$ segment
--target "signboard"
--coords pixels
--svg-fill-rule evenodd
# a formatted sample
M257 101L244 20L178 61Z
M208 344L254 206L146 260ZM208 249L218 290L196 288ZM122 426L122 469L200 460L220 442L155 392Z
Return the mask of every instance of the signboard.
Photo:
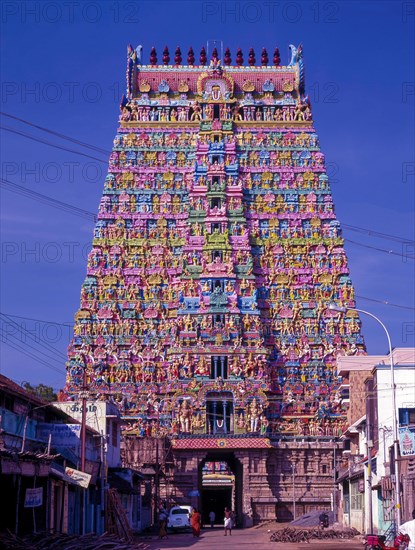
M91 475L68 467L65 468L65 473L71 480L75 484L84 488L88 488L91 479Z
M37 431L38 438L47 441L50 434L52 437L52 445L56 447L78 447L80 443L81 424L58 424L38 423L38 433Z
M415 431L407 427L399 427L399 436L400 452L401 456L415 456Z
M34 488L30 489L30 488L26 489L24 505L25 508L32 508L42 506L43 502L43 488L41 487L39 488Z

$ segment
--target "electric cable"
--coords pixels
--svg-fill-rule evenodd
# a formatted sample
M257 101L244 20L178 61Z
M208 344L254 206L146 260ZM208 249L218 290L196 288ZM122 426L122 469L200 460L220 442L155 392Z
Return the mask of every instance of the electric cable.
M19 331L23 333L23 331L33 340L38 344L39 343L36 338L32 335L30 331L29 331L23 327L22 327L12 319L5 314L4 313L0 313L1 317L5 318L16 327ZM46 342L45 343L41 345L47 349L64 357L65 362L66 361L66 357L61 351ZM58 359L53 358L56 360Z
M106 155L111 153L100 147L86 143L66 135L44 127L37 125L26 120L12 115L4 112L0 111L0 115L4 116L22 123L45 132L58 137L64 140L70 141L70 142Z

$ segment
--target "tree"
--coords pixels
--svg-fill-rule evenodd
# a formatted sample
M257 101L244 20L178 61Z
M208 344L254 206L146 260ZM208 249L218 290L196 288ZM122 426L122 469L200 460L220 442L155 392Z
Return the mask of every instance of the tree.
M28 382L23 382L22 387L28 392L47 402L57 401L57 396L53 389L53 387L42 384L40 384L33 386Z

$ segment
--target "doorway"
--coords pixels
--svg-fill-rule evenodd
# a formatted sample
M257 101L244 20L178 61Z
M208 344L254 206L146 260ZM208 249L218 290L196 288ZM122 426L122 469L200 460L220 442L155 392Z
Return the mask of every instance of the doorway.
M202 490L201 508L203 512L202 517L204 526L210 525L209 514L212 510L215 514L215 526L219 526L223 527L224 521L224 508L232 509L232 487L219 487L206 488Z
M215 511L215 525L223 527L224 523L224 511L225 507L234 511L237 526L242 526L242 490L243 469L242 465L232 452L220 451L214 451L207 454L205 458L199 465L199 490L201 498L200 501L203 525L210 526L209 515L210 511Z

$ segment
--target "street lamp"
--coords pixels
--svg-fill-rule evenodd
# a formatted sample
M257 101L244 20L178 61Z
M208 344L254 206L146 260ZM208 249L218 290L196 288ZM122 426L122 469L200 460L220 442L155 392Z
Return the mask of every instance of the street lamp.
M345 313L349 309L365 314L377 321L382 327L387 337L389 350L390 366L390 381L392 397L392 407L393 409L392 416L394 447L394 460L395 482L395 496L396 516L396 520L398 527L401 523L401 510L400 487L398 451L398 425L396 403L396 392L394 370L393 353L390 335L386 327L380 319L371 313L362 309L341 307L331 302L328 307L329 310Z

